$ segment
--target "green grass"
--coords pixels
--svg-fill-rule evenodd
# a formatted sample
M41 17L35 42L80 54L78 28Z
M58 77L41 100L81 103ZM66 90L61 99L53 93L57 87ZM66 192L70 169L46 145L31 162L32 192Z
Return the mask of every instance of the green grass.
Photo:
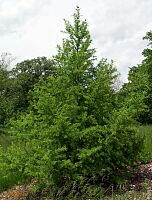
M6 150L7 148L11 143L11 139L8 129L2 128L0 126L0 147L1 145L3 149Z
M144 147L142 156L142 160L145 162L147 162L151 160L152 160L152 125L145 125L147 126L143 126L139 127L139 134L144 137Z
M16 185L20 183L23 183L26 178L21 175L23 174L17 173L13 173L11 174L10 174L5 177L0 176L0 191L3 191L8 189L9 188L14 187L12 186Z
M102 199L105 200L148 200L152 199L152 193L151 189L147 189L149 188L145 189L145 191L139 191L141 192L135 191L129 191L123 194L119 195L115 195L115 194L111 197L106 197Z
M1 145L3 149L6 150L9 145L11 141L11 139L9 135L1 134L0 137L0 147Z

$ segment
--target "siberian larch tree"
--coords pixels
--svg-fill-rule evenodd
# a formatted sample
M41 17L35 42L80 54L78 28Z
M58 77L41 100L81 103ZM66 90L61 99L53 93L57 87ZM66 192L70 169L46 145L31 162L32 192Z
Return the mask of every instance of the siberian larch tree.
M114 83L118 74L112 63L108 63L106 60L102 59L96 67L95 62L95 50L91 48L91 39L87 22L81 20L80 11L77 7L74 17L74 22L72 25L69 21L65 21L65 32L67 36L63 41L61 46L58 46L58 52L54 59L54 64L57 69L57 77L50 76L47 80L42 80L35 88L33 96L33 101L30 106L29 113L23 116L13 125L18 141L22 141L9 149L8 153L13 151L13 158L6 159L12 163L11 170L16 169L26 175L42 181L52 186L51 188L61 188L67 181L74 182L80 182L80 180L90 180L90 178L100 179L103 175L114 180L113 177L128 165L133 164L136 159L140 149L140 144L134 133L134 131L131 127L131 121L127 110L122 109L118 110L115 107L116 102L115 97Z

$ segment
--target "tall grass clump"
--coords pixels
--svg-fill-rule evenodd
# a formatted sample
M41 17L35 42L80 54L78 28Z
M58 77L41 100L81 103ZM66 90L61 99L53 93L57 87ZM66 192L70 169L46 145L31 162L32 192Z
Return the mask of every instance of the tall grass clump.
M138 132L138 134L142 137L143 137L144 142L144 146L142 154L142 158L141 159L145 162L151 161L152 159L152 125L143 125L145 126L140 126Z
M8 128L7 129L5 128L0 127L0 146L2 146L3 150L6 150L11 143L11 135Z

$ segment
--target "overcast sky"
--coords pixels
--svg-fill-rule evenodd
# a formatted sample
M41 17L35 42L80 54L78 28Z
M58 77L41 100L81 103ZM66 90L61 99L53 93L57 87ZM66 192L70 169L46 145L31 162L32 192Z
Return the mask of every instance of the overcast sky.
M97 50L97 55L99 59L103 57L114 60L115 64L122 75L122 79L126 82L127 78L128 68L141 62L142 58L141 53L147 44L142 39L146 32L152 29L152 0L0 0L0 52L8 52L17 58L16 62L29 58L40 56L45 56L50 57L56 53L56 45L61 43L61 39L65 36L59 31L64 30L64 25L63 18L71 20L74 10L77 5L81 8L81 13L87 20L89 24L89 28L93 39L93 44Z

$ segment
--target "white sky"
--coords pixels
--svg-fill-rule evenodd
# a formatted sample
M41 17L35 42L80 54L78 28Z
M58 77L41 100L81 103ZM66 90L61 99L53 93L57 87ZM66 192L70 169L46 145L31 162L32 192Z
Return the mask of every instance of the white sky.
M117 67L121 74L124 81L127 79L128 68L141 62L142 58L141 52L145 47L147 43L141 39L146 32L152 30L152 0L0 0L0 52L10 52L13 56L17 57L17 62L22 60L40 56L45 56L50 57L56 53L56 45L61 43L61 39L65 36L59 31L64 30L64 25L63 18L71 20L75 7L78 5L81 9L81 13L87 20L89 24L89 28L93 39L93 44L97 50L98 60L103 57L114 60Z

